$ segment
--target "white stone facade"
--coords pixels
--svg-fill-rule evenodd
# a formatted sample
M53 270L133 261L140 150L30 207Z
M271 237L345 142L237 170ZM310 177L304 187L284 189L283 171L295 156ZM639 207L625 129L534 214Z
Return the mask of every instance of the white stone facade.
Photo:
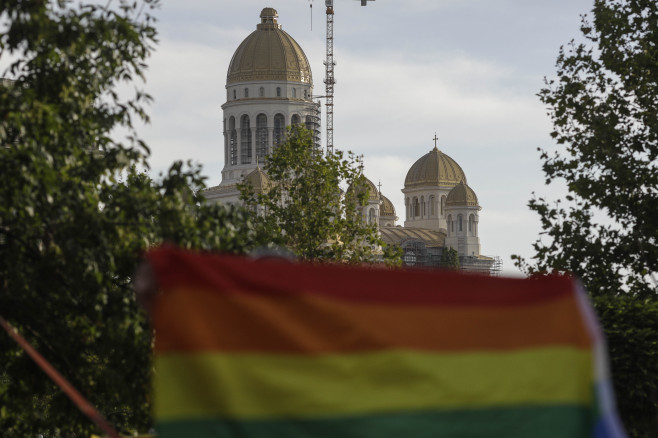
M275 94L277 88L283 88L280 83L270 84L252 83L238 85L230 88L234 90L241 89L258 90L264 88L262 97L243 97L227 101L222 107L224 115L223 119L224 157L225 163L222 172L222 185L235 184L256 168L258 164L263 165L265 156L273 150L275 144L284 140L286 127L295 123L307 125L315 121L306 119L317 117L317 105L311 100L287 98L267 97L274 90ZM297 88L289 84L293 90L304 90L308 93L312 92L312 87L299 83Z
M204 194L209 201L230 204L240 204L237 185L245 180L262 189L266 176L262 171L264 160L285 137L287 126L301 124L314 131L316 147L319 147L320 117L319 104L313 101L313 86L311 70L303 50L279 25L276 10L266 7L261 13L261 21L256 30L243 41L235 52L227 73L226 101L223 105L223 148L224 164L221 183L206 190ZM396 226L397 216L393 205L369 179L364 179L365 185L354 189L361 190L367 187L369 195L366 205L357 209L365 223L377 225L385 242L402 248L405 261L413 259L412 266L440 267L442 254L449 247L458 251L462 270L484 273L490 272L495 258L481 255L478 231L480 206L475 192L467 185L465 173L458 163L438 149L436 135L434 148L417 160L408 170L403 189L405 211L399 214L404 217L404 227Z
M423 228L446 232L447 228L446 217L446 198L453 186L425 186L421 187L406 188L402 190L405 201L405 217L404 226L408 227Z
M459 256L480 256L480 245L478 233L479 214L480 206L468 206L464 205L458 206L452 206L450 205L446 207L447 229L447 234L445 242L446 247L451 247L459 252Z
M259 166L263 167L265 157L273 151L274 147L285 139L286 127L299 124L314 132L316 147L319 147L320 117L320 104L312 100L313 86L311 70L305 55L297 43L279 26L277 11L266 7L261 13L261 23L257 26L257 30L247 37L235 52L227 73L226 102L222 105L223 117L222 125L224 166L220 185L206 190L205 195L209 201L231 204L239 202L239 196L236 185Z

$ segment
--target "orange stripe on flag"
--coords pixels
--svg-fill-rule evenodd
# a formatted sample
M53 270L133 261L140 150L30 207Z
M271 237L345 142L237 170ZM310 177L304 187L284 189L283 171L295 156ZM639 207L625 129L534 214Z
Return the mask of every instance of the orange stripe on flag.
M159 299L155 324L160 329L156 338L156 352L181 351L218 351L320 354L320 353L369 351L390 348L455 351L479 349L512 349L558 345L589 348L592 344L579 316L579 310L573 297L558 298L540 305L492 308L451 307L445 309L430 307L394 307L332 300L320 295L306 295L275 297L259 294L226 294L181 289L170 291Z

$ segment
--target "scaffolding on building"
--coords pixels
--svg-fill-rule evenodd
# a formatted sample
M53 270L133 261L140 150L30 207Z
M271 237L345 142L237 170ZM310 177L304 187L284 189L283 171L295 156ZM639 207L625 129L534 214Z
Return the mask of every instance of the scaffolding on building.
M428 261L426 244L419 240L408 240L402 243L403 257L403 265L410 267L426 267Z
M490 275L493 276L497 277L501 275L502 271L503 263L501 257L497 256L488 256L492 258L493 258L494 261L491 267L490 271Z
M319 100L316 102L309 102L307 109L307 113L305 121L305 128L312 132L313 142L314 146L317 150L322 151L321 138L321 104Z

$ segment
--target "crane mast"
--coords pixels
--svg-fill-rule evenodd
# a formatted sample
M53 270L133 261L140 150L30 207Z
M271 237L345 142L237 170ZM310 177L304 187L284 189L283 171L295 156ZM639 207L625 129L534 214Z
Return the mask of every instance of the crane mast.
M326 153L330 154L334 152L333 139L333 115L334 106L333 102L335 81L334 72L334 66L335 66L333 50L333 37L334 19L333 0L325 0L326 8L326 58L324 63L326 69L325 73L326 95Z
M334 149L333 139L334 95L334 87L335 83L334 70L335 65L333 49L334 43L334 17L333 0L325 0L326 10L326 58L324 62L325 66L326 103L326 154L333 153ZM360 0L362 6L366 6L367 2L376 0Z

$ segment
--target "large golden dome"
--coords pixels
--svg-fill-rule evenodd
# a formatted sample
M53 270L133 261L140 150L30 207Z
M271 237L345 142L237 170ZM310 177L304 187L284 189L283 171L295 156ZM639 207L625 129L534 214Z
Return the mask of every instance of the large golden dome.
M434 149L416 161L409 170L405 179L405 188L422 186L455 185L462 181L466 181L465 175L462 169L453 159L434 147Z
M279 80L299 82L312 84L312 77L310 65L306 56L297 42L281 28L277 21L278 13L274 8L264 8L261 13L261 23L257 25L257 30L252 33L239 45L232 58L227 75L227 85L238 82Z
M462 181L452 189L449 193L446 199L446 206L479 206L478 200L476 195L474 191L463 181Z

